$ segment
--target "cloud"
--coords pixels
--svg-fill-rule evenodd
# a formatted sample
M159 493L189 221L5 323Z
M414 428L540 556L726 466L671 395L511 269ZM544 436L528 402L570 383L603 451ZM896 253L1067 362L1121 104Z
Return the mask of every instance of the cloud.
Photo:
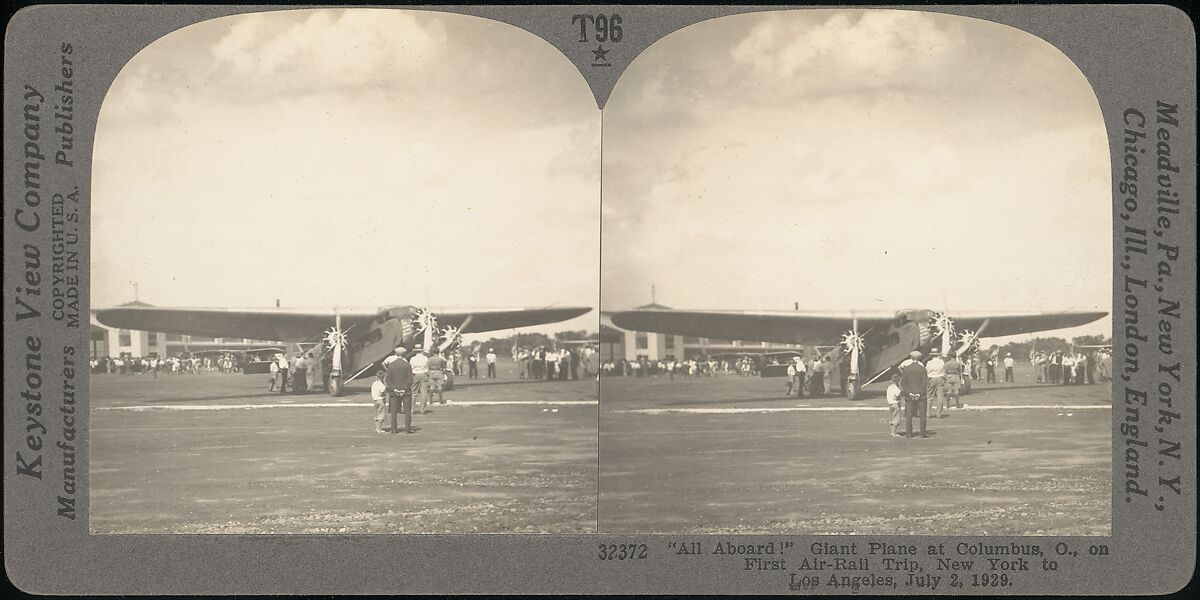
M314 11L302 20L280 27L275 13L250 14L237 19L230 25L228 33L213 46L211 51L219 66L230 68L229 77L250 80L268 78L285 89L319 86L326 88L361 86L395 79L399 75L427 69L444 49L447 39L444 25L439 20L421 19L410 11L356 10Z
M730 53L736 65L749 67L756 76L773 81L803 79L814 71L840 73L840 79L875 88L918 83L936 85L956 66L967 42L961 30L952 23L927 13L891 10L883 11L838 12L825 19L794 18L793 14L779 13L763 18ZM809 81L811 85L823 87L839 83L825 80Z
M627 70L605 113L604 305L612 309L645 303L650 283L657 284L664 304L692 308L788 308L796 301L809 308L941 306L943 293L959 308L1048 310L1109 304L1111 223L1107 144L1099 107L1085 79L1059 51L1024 32L974 19L908 11L815 10L731 16L689 27L657 43ZM665 125L647 117L657 111L673 113Z
M107 96L97 129L93 183L93 303L106 306L127 300L129 280L138 281L144 300L163 305L268 305L277 297L289 306L378 305L411 302L444 305L594 305L597 293L599 113L577 70L553 48L522 30L486 19L429 12L353 9L281 11L213 19L171 34L150 45L123 70Z

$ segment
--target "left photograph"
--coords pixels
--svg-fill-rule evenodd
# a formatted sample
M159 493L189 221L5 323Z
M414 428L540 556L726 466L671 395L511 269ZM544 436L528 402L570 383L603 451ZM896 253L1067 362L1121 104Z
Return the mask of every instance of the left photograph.
M95 534L589 533L597 529L597 483L600 113L578 69L548 43L514 26L475 17L406 10L346 9L255 13L209 20L174 32L147 46L123 68L106 95L95 134L91 219L90 531Z

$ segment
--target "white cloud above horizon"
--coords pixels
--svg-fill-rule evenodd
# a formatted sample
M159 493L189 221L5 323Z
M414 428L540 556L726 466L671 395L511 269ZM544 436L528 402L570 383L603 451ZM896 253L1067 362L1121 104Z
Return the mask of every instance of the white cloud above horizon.
M656 285L658 302L677 308L756 309L869 310L920 306L964 310L1111 310L1111 200L1108 148L1099 106L1085 78L1059 50L1027 33L976 19L899 10L797 10L727 17L684 28L649 47L624 73L606 106L602 306L609 310L649 303L650 285ZM1110 319L1062 334L1106 332Z
M475 17L409 10L343 9L274 11L214 19L174 32L154 42L128 63L108 92L97 129L93 183L93 307L129 301L136 281L143 301L165 306L270 306L277 298L289 306L377 306L397 304L464 306L596 305L598 295L599 113L579 72L545 42L514 27ZM551 328L596 329L595 313Z

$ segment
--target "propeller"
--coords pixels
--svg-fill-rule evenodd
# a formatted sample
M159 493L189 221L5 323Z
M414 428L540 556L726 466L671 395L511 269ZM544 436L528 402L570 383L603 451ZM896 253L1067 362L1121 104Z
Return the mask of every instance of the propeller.
M461 329L450 326L443 329L442 334L445 339L445 346L437 348L439 351L452 349L458 345L461 340Z
M335 376L340 375L342 367L342 353L348 342L347 335L341 328L341 323L340 312L335 306L334 310L335 316L335 322L334 327L326 331L325 340L334 351L331 368L331 375Z
M841 346L850 353L850 374L857 376L859 372L859 355L864 349L864 340L858 331L858 322L856 317L852 311L852 329L844 334L842 336Z
M983 332L990 322L990 319L984 321L978 330L972 331L968 330L963 332L959 339L960 345L956 352L956 356L962 356L977 349Z
M949 350L954 330L954 325L952 320L946 312L942 312L934 314L933 321L933 326L940 334L942 338L941 347L942 352L945 353Z
M438 333L437 317L427 308L416 308L413 318L416 326L416 332L424 332L424 347L432 350Z

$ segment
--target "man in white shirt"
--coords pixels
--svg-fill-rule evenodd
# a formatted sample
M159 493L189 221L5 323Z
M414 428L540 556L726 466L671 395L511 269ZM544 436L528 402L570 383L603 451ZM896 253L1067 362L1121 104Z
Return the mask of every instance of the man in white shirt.
M274 392L276 383L277 383L279 375L279 365L277 360L271 360L269 368L270 373L269 384L269 392Z
M383 423L387 414L388 402L388 392L386 380L387 371L383 369L377 370L377 377L371 386L371 397L376 406L375 421L375 433L386 433L383 428Z
M490 348L486 355L487 369L487 378L496 378L496 368L497 356L495 353L494 348Z
M798 356L794 360L796 372L795 376L796 382L795 388L796 390L796 397L800 398L804 396L804 392L807 367L802 358Z
M793 393L797 373L795 365L795 361L787 365L787 386L785 394L786 396L791 397Z
M1007 354L1004 360L1005 372L1004 379L1006 383L1015 381L1013 373L1013 369L1016 361L1012 357L1011 352Z
M1068 352L1063 355L1061 364L1062 366L1062 382L1065 386L1073 383L1075 363L1075 356Z
M945 362L941 355L937 354L935 350L930 359L925 365L928 377L926 398L933 403L934 418L940 418L946 405L946 395Z
M289 380L289 363L285 354L280 353L276 355L276 362L278 366L278 373L280 385L279 390L281 394L286 393Z
M427 409L428 400L430 389L430 381L428 365L429 359L428 351L418 347L418 351L409 361L412 371L415 391L414 402L418 396L422 399L422 404L421 413L424 414Z

